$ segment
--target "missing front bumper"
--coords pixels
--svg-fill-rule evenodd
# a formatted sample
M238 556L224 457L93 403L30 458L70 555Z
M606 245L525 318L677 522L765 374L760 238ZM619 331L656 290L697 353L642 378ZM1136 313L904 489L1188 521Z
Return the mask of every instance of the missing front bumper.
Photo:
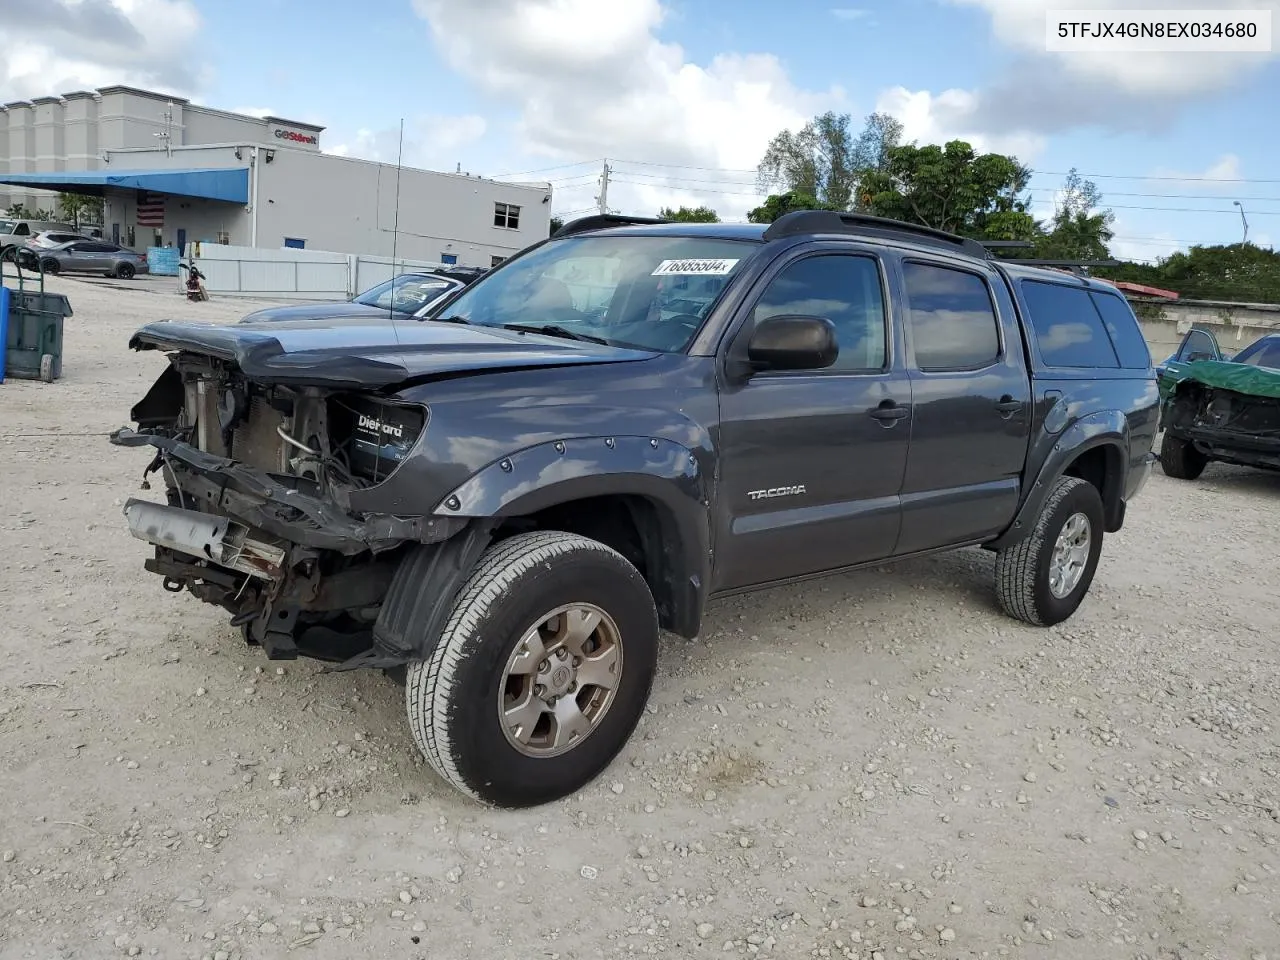
M364 552L381 553L408 542L431 543L447 540L468 524L465 517L399 517L388 514L351 514L335 501L316 496L264 471L199 449L175 438L122 428L109 436L112 444L129 447L151 446L157 450L176 479L181 493L217 512L281 540L315 550L330 550L350 557Z
M284 576L285 549L251 537L247 527L229 518L131 498L125 505L124 512L132 535L140 540L192 557L209 561L222 567L259 579L276 580Z

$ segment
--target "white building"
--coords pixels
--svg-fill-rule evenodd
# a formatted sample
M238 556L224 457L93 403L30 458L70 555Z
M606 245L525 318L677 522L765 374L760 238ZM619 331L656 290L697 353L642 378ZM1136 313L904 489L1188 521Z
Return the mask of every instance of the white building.
M506 183L469 175L440 173L325 154L321 150L322 127L274 117L257 118L196 105L182 99L121 85L0 105L0 212L14 204L53 210L57 191L104 197L103 236L136 249L197 241L267 248L292 247L486 267L549 235L551 189L547 183Z

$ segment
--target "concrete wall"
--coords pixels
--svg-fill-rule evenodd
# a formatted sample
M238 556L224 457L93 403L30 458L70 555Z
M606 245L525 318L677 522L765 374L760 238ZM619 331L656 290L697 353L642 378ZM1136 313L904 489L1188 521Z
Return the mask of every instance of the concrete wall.
M347 158L276 149L272 163L261 162L258 202L258 247L281 246L286 236L305 240L307 248L377 256L391 256L396 219L397 174L394 166ZM458 264L488 267L496 256L505 258L548 235L550 219L549 187L507 184L481 178L404 168L400 173L398 234L394 239L396 257L438 262L447 254L456 255ZM519 229L494 227L494 206L497 201L520 206Z
M1131 296L1130 301L1138 315L1154 361L1158 363L1175 352L1187 331L1194 325L1211 329L1225 353L1234 354L1266 334L1280 330L1280 305L1244 304L1210 301L1160 301Z

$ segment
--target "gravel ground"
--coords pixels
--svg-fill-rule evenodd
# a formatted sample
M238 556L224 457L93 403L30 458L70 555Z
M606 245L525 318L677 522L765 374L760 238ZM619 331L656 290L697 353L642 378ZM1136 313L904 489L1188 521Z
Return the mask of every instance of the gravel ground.
M1108 539L1092 594L1073 621L1048 631L1021 626L995 611L990 554L970 551L768 592L713 606L699 641L667 640L649 714L615 766L581 795L531 812L494 812L475 806L436 780L412 747L399 688L379 674L325 674L306 660L279 666L247 648L212 607L161 591L119 510L136 489L147 457L106 443L165 362L126 349L136 324L160 317L232 320L256 305L229 299L190 304L166 289L59 279L77 313L67 324L64 379L52 385L15 381L0 385L0 646L0 957L264 958L302 956L591 958L639 955L825 957L879 960L976 957L1277 959L1280 934L1276 556L1280 476L1214 466L1195 484L1154 476L1121 533Z

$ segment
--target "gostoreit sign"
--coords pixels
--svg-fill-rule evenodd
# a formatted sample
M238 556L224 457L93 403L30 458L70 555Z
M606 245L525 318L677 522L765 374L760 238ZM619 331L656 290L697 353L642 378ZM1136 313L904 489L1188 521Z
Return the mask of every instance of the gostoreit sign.
M314 134L305 134L294 131L277 128L274 132L275 138L298 143L313 145L318 144L318 137Z

